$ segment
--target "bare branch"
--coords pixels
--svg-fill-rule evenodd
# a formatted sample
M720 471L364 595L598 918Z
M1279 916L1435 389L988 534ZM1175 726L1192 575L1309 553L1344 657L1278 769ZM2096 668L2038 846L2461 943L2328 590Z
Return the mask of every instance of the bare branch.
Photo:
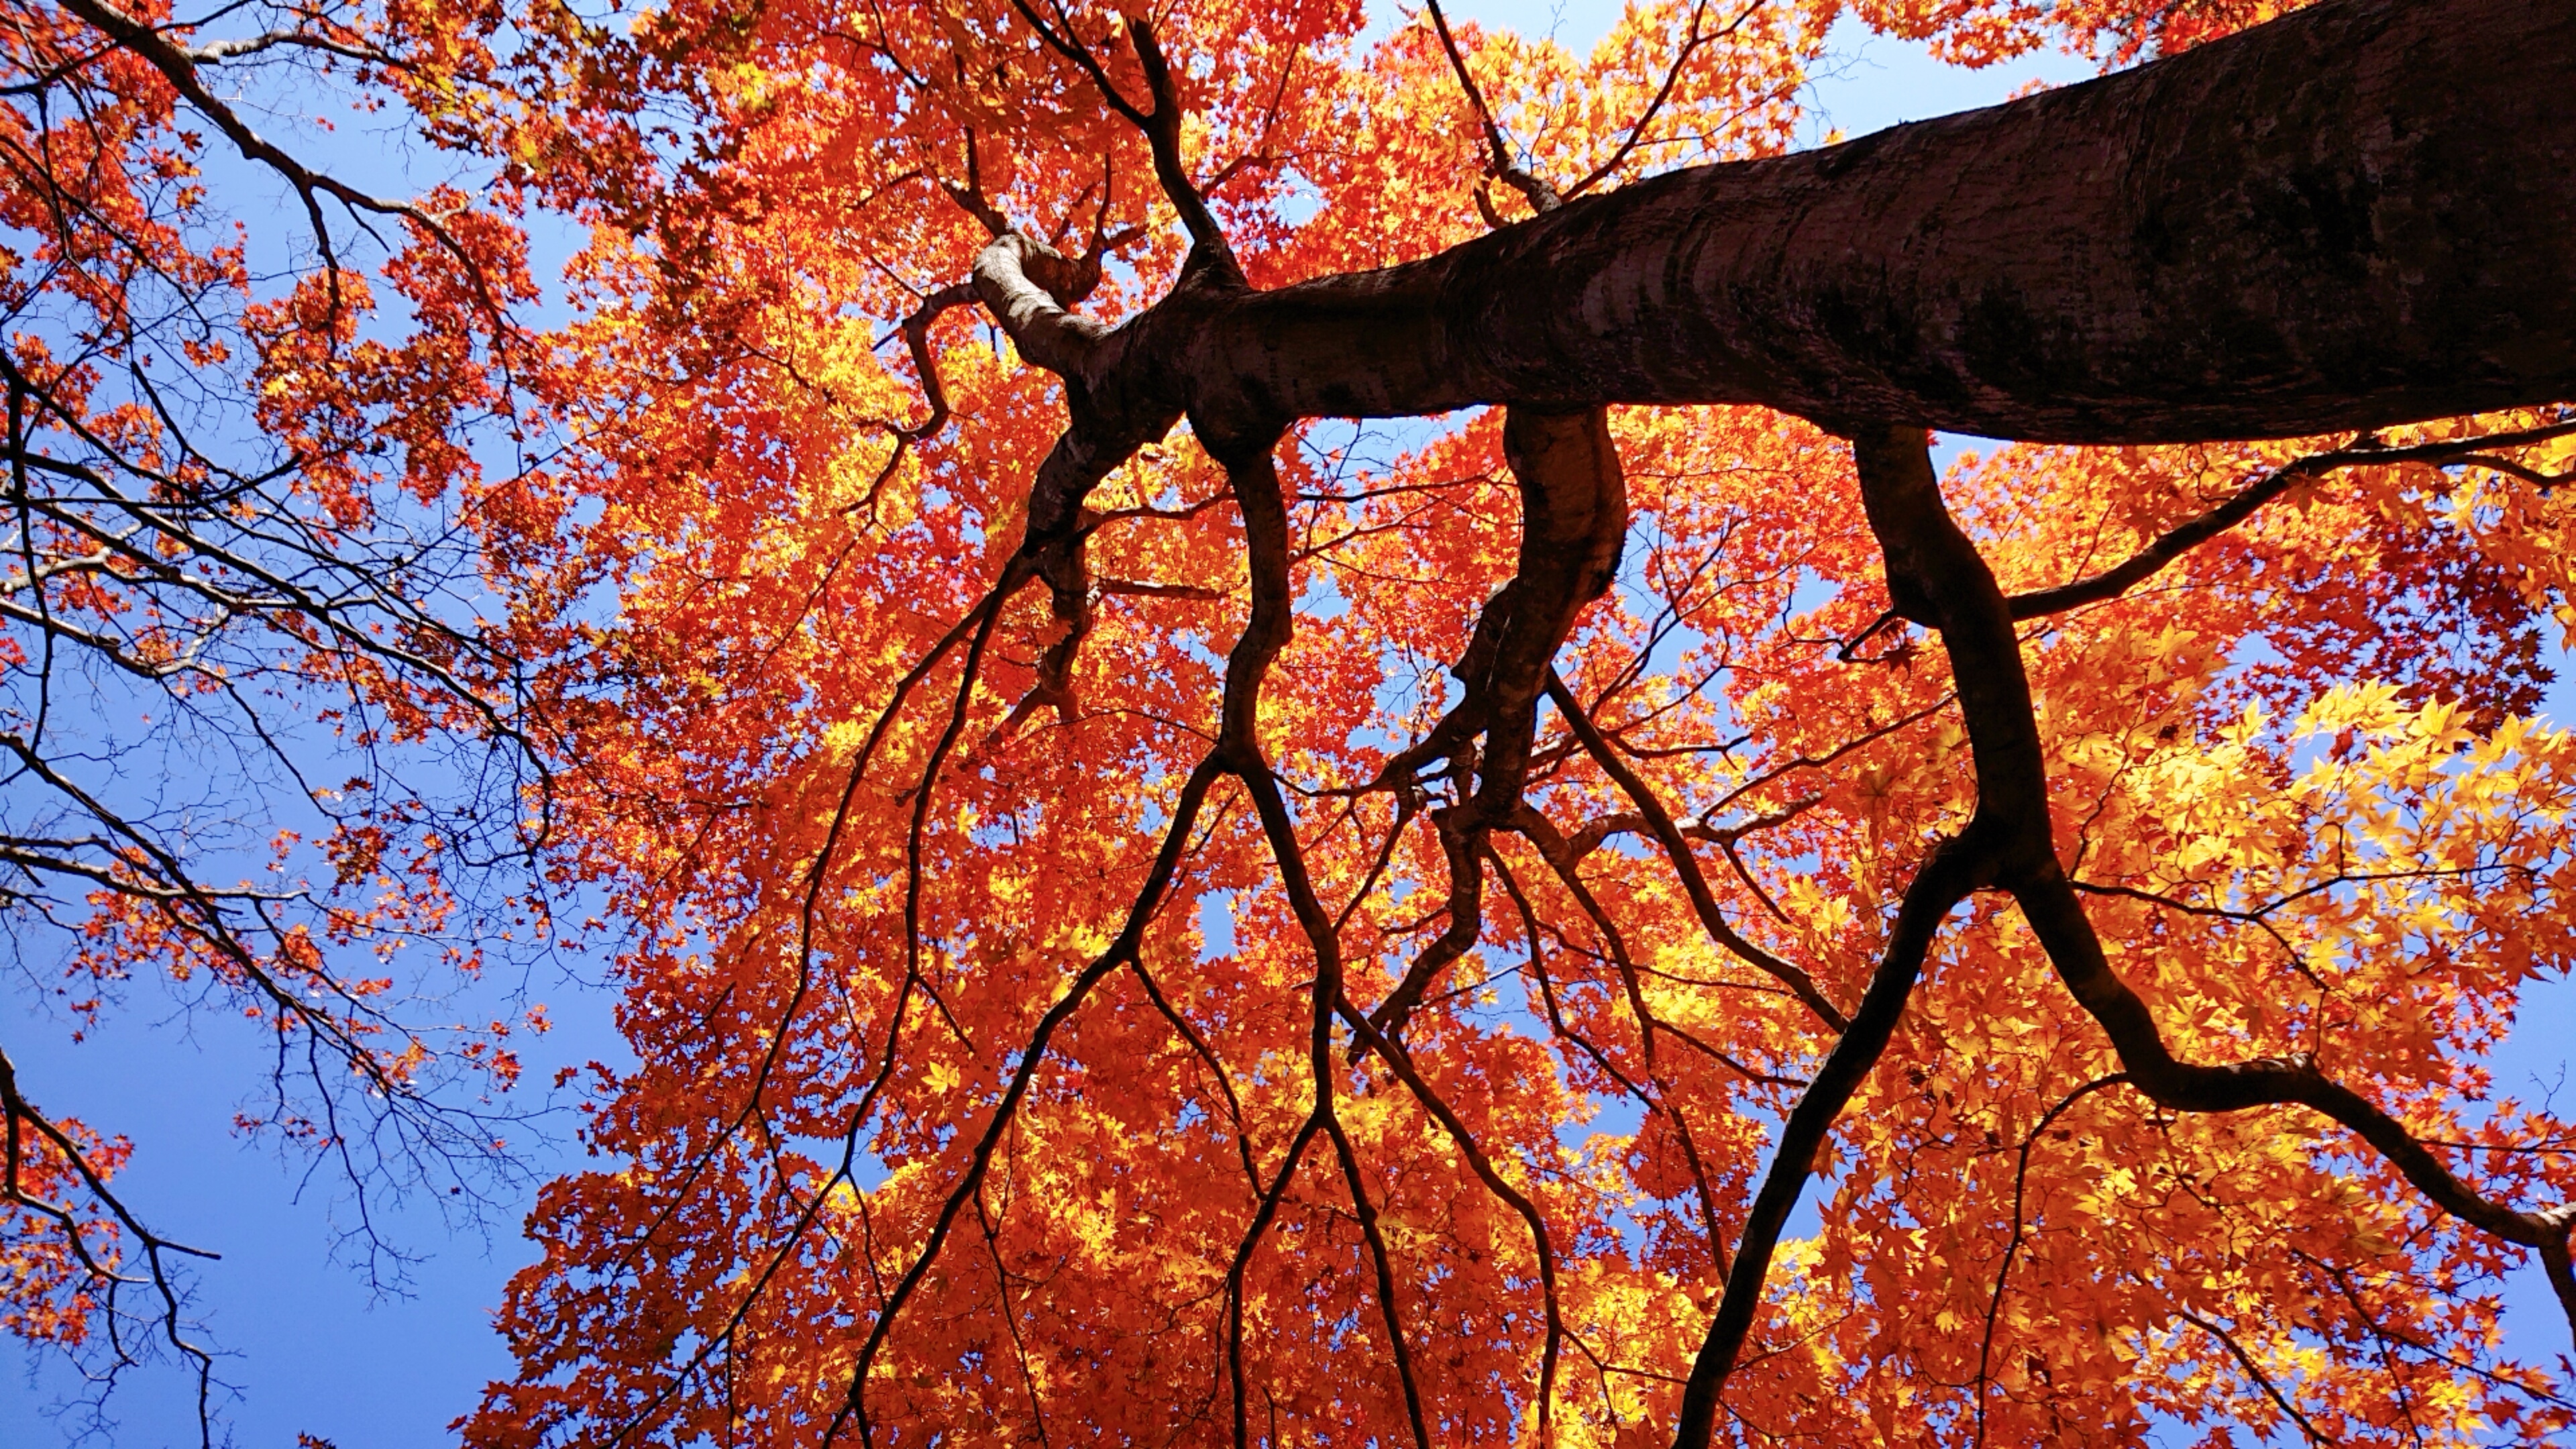
M2316 481L2341 468L2411 463L2438 466L2466 463L2486 467L2547 488L2565 480L2493 454L2493 449L2523 446L2576 433L2576 421L2472 438L2392 448L2365 439L2346 448L2305 457L2270 473L2217 506L2165 532L2129 558L2107 570L2067 584L2007 599L2014 620L2042 617L2086 604L2117 598L2201 544L2226 532L2296 485Z

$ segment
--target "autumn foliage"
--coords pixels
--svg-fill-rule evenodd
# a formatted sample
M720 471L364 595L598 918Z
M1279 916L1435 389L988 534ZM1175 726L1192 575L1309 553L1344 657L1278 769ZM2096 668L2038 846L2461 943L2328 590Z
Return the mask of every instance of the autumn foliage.
M1921 488L1922 435L1743 408L1494 409L1421 421L1191 419L1102 461L1069 500L1032 491L1093 423L1032 316L1132 317L1193 287L1267 288L1419 258L1673 167L1789 150L1805 77L1843 13L1971 62L2066 43L2120 67L2207 43L2290 7L2228 3L1637 3L1588 56L1426 7L960 4L280 11L284 42L491 175L489 193L386 202L204 124L218 30L69 0L18 11L11 68L92 101L75 122L18 100L7 136L14 534L3 745L43 781L36 670L74 646L187 699L242 691L397 765L305 796L327 818L261 888L219 886L171 833L67 826L0 901L63 925L76 977L208 974L270 1030L357 1069L433 1154L482 1132L444 1077L509 1078L505 1023L445 1038L380 1007L368 952L445 951L452 971L556 892L599 894L635 1068L579 1078L594 1166L544 1189L499 1320L521 1366L462 1425L472 1446L892 1443L2465 1443L2576 1430L2569 1371L2502 1346L2499 1277L2540 1261L2568 1303L2569 1127L2483 1067L2528 988L2575 963L2576 739L2537 718L2549 655L2576 634L2564 476L2576 421L2552 405L2319 438L2156 447L1978 445ZM15 1333L74 1340L142 1228L109 1189L118 1150L3 1077L13 1136L0 1280ZM280 294L207 230L199 156L228 144L288 179L325 239ZM148 401L175 289L218 310L199 383L240 422L201 446ZM569 308L539 317L524 233L570 218ZM501 857L532 873L488 911L455 881ZM994 257L1017 258L1031 312L999 310ZM328 249L356 219L383 238L364 269ZM2022 748L2045 788L2025 799L1998 782ZM348 1131L280 1110L327 1151Z

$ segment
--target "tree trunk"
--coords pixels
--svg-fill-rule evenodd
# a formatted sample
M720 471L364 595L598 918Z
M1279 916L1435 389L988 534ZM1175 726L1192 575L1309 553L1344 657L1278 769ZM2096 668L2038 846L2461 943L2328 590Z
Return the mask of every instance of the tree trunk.
M1681 171L1589 199L1417 263L1260 293L1190 285L1106 337L1088 330L1049 360L1078 384L1078 413L1129 436L1179 411L1230 427L1303 416L1420 414L1480 403L1759 403L1832 423L1867 418L1987 436L2081 443L2141 443L2314 433L2576 398L2576 7L2561 0L2338 0L2154 65L2001 106L1906 126L1814 153Z

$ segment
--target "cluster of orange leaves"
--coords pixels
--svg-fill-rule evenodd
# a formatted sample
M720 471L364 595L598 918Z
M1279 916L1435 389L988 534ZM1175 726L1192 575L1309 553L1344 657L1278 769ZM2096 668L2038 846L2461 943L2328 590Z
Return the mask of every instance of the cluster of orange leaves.
M88 1337L101 1302L91 1263L113 1270L119 1261L116 1225L83 1205L91 1190L67 1152L35 1128L12 1119L1 1142L11 1191L0 1205L0 1328L31 1342L78 1349ZM60 1119L55 1125L95 1173L109 1178L130 1158L131 1147L123 1139L103 1140L76 1120Z

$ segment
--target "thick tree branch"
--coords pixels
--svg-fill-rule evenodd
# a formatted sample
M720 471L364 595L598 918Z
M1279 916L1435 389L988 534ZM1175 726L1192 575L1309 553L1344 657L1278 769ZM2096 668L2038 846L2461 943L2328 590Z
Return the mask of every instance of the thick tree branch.
M1047 284L1051 272L1061 273L1075 265L1052 248L1016 230L997 234L979 256L972 273L976 291L1025 359L1037 365L1069 376L1083 370L1110 329L1097 321L1067 311Z
M1994 881L2010 891L2067 989L2109 1036L2129 1083L2165 1108L2195 1112L2230 1112L2265 1106L2306 1105L2362 1138L2430 1202L2496 1239L2537 1250L2576 1330L2576 1275L2565 1268L2576 1205L2526 1212L2492 1200L2458 1177L2397 1119L2321 1071L2310 1056L2262 1057L2211 1066L2177 1059L2165 1044L2148 1005L2116 975L2053 849L2041 739L2010 608L1982 557L1956 525L1941 498L1920 430L1900 427L1856 428L1854 442L1866 509L1887 557L1890 589L1899 607L1940 630L1952 664L1977 770L1980 803L1971 833L1990 823L1995 833Z
M1656 1029L1622 945L1551 827L1519 801L1537 685L1600 561L1618 557L1603 507L1557 539L1530 449L1590 449L1616 474L1598 409L1607 403L1762 403L1852 429L1897 611L1943 633L1979 782L1976 816L1917 873L1868 990L1782 1130L1685 1392L1679 1443L1708 1443L1723 1386L1755 1323L1777 1238L1834 1123L1887 1046L1944 918L1974 889L2008 886L2076 997L2101 1021L2140 1091L2186 1111L2303 1102L2352 1127L2436 1203L2497 1236L2537 1248L2576 1319L2563 1213L2525 1214L2486 1201L2388 1117L2302 1060L2198 1066L2173 1059L2144 1007L2111 973L2052 852L2044 764L2009 601L1944 506L1923 448L1923 427L2054 441L2146 443L2362 428L2576 396L2576 128L2576 13L2497 0L2335 1L2125 75L1800 156L1685 171L1568 205L1422 262L1262 293L1209 284L1195 265L1166 299L1115 328L1068 311L1053 249L1005 232L978 259L975 289L1028 358L1063 377L1071 424L1037 473L1019 562L1078 599L1082 500L1108 472L1185 415L1231 480L1250 544L1251 621L1229 657L1214 770L1244 780L1316 961L1312 1115L1256 1214L1229 1280L1237 1437L1247 1434L1242 1270L1313 1136L1331 1136L1362 1219L1416 1438L1428 1431L1357 1156L1333 1113L1330 1014L1344 1008L1336 927L1317 898L1257 732L1255 703L1292 611L1283 508L1268 450L1290 418L1421 414L1501 402L1526 508L1522 574L1490 603L1460 669L1470 697L1405 766L1485 748L1454 849L1451 929L1375 1019L1349 1014L1385 1047L1470 925L1490 828L1527 830L1618 957L1650 1061ZM1141 25L1135 36L1155 109L1122 98L1092 55L1023 10L1144 131L1201 253L1223 244L1193 219L1178 162L1176 88ZM2118 593L2289 485L2179 529L2109 575L2050 592L2050 608Z
M1799 155L1683 170L1577 202L1417 263L1260 293L1178 292L1083 358L1080 381L1096 403L1118 392L1163 412L1255 410L1279 417L1413 415L1484 403L1759 403L1827 421L1868 417L1989 436L2085 443L2195 441L2354 429L2576 397L2576 126L2576 11L2509 0L2337 0L2124 74Z

